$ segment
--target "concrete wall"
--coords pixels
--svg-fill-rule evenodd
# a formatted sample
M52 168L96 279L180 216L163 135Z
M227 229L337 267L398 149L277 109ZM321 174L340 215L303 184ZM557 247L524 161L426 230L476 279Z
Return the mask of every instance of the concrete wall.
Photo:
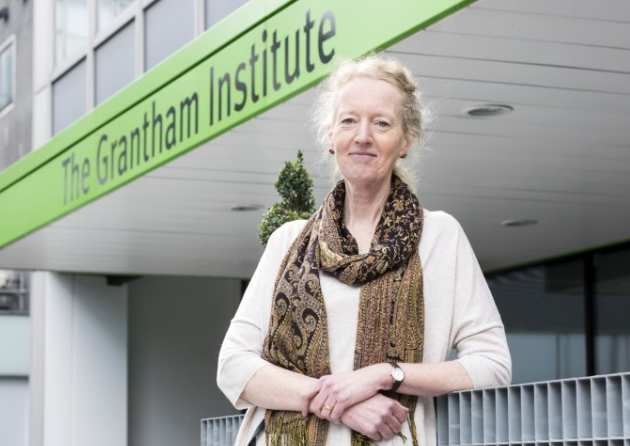
M26 377L16 377L10 378L4 377L0 377L0 444L8 446L27 446L29 438L28 431L28 397L29 399L28 380Z
M22 315L5 315L0 317L0 445L21 446L27 446L29 421L28 411L29 403L29 384L28 377L30 370L30 318Z
M240 281L233 279L186 277L144 277L128 284L129 290L129 446L149 446L198 445L200 440L200 418L224 415L236 412L216 387L215 381L218 350L228 325L238 305L240 298Z
M30 317L23 315L0 315L0 377L5 376L17 376L28 377L30 370ZM0 418L0 423L2 422L2 418Z
M14 106L10 111L0 114L0 171L4 169L30 151L31 147L32 79L32 68L33 64L32 51L32 33L33 29L32 10L33 1L22 2L18 1L0 0L0 7L9 6L9 22L0 22L0 46L8 38L14 34L16 45L16 94Z

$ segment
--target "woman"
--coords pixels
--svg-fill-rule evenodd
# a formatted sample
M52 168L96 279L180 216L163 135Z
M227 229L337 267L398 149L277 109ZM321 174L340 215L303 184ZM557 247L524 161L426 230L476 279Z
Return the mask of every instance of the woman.
M342 65L327 79L317 115L323 142L343 178L325 199L321 208L307 221L288 222L273 233L223 342L219 358L217 384L237 409L249 408L236 441L245 446L254 436L256 445L323 445L402 444L432 446L436 442L433 396L451 391L509 384L511 377L511 363L501 319L468 240L456 220L445 212L424 210L407 184L398 160L405 158L423 132L418 93L411 73L398 62L372 57ZM456 360L445 360L451 347L459 352Z

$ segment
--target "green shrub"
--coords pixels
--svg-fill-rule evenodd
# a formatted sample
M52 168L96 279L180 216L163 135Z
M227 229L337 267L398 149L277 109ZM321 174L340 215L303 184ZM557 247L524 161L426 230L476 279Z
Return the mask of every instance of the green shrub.
M275 229L287 222L300 219L308 219L315 210L315 199L313 195L313 181L303 164L303 155L301 151L298 151L296 161L287 161L281 171L275 184L275 186L281 198L280 202L275 204L265 212L259 226L259 238L262 244L266 244L269 237Z

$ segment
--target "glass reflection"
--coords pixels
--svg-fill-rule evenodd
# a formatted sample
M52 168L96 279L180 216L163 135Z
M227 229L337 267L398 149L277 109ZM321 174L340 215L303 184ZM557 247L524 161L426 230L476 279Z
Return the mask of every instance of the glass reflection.
M13 67L14 63L13 59L14 55L12 43L0 52L0 110L2 110L13 102Z
M119 15L127 9L136 0L97 0L97 28L99 32L111 25Z
M581 376L586 374L586 357L584 323L585 317L583 274L583 261L575 261L525 268L512 272L493 275L488 278L488 283L495 299L504 323L513 363L513 383L518 383Z
M55 11L55 62L58 64L86 49L88 40L88 15L87 0L56 0Z
M595 369L597 374L624 372L630 370L630 325L627 320L630 313L630 248L615 252L598 254L595 258L596 271L595 300Z

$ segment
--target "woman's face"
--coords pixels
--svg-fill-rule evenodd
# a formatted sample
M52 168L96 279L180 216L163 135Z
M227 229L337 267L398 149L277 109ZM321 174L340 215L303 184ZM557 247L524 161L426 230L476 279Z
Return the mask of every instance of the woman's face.
M352 80L342 87L339 93L336 114L330 134L332 146L335 151L336 160L341 173L346 180L357 185L383 181L390 178L397 160L402 155L407 153L410 145L404 133L402 121L402 94L397 88L385 81L362 77Z

